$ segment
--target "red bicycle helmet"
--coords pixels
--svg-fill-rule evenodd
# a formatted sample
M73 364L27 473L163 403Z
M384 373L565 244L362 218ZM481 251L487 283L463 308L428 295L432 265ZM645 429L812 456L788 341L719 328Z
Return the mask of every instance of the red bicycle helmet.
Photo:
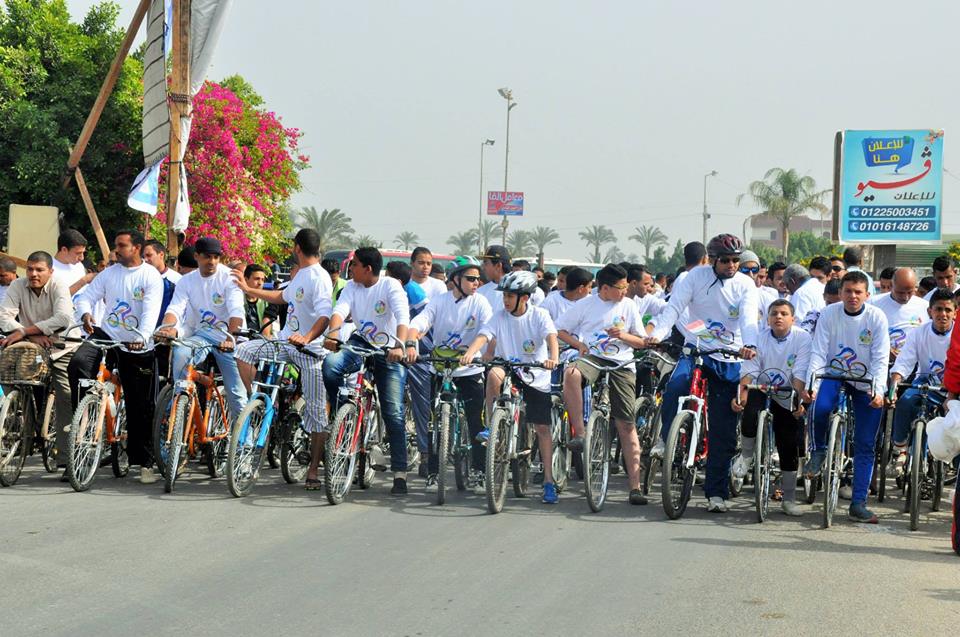
M714 258L722 256L739 256L744 250L744 245L740 238L734 235L725 233L718 235L711 239L707 245L707 252L709 257Z

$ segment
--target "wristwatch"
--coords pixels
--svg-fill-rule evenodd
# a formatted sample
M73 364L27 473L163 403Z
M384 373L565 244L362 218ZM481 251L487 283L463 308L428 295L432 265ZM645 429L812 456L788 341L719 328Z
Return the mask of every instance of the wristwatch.
M416 349L418 346L418 342L414 340L408 340L406 341L405 342L405 347L408 348L412 348Z

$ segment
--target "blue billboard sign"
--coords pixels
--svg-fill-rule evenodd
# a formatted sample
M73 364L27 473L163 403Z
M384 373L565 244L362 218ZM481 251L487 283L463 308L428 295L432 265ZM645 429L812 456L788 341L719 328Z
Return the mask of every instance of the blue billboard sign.
M890 244L915 243L935 243L941 240L943 214L942 209L943 130L898 130L894 131L845 131L842 135L842 145L840 158L838 235L840 242Z

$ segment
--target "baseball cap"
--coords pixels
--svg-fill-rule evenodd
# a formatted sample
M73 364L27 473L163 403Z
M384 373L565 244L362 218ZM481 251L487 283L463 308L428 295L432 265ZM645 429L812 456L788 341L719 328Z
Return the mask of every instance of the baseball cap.
M750 262L755 262L759 264L760 260L756 253L752 251L748 250L744 250L740 255L740 259L741 263Z
M489 259L493 262L498 262L507 267L509 267L511 260L510 252L503 246L499 245L492 245L487 247L484 254L480 257L483 259Z
M220 241L212 237L202 237L194 244L195 252L210 255L221 255L223 251Z

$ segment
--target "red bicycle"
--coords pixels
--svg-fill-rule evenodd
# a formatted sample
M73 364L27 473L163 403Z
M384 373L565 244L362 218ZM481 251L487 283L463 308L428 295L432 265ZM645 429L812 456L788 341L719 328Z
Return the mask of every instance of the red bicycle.
M679 398L680 408L671 424L665 445L663 461L661 491L664 511L670 519L677 519L682 516L688 504L697 474L705 468L708 451L707 381L703 372L704 356L718 354L732 358L739 358L739 351L723 348L705 351L691 345L685 345L682 349L683 355L694 359L689 394Z

